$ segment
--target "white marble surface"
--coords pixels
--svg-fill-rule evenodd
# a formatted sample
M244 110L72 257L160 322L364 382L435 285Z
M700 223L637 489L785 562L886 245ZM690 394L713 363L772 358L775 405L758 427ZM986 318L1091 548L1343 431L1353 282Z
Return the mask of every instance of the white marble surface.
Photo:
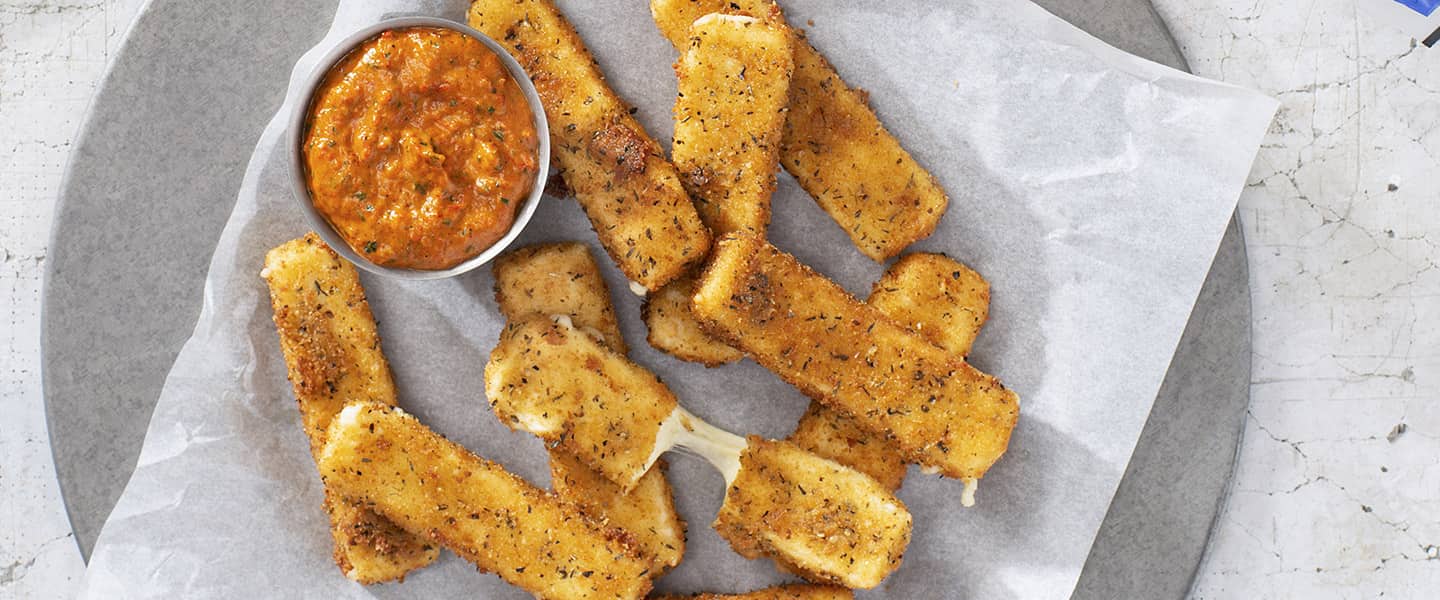
M1409 37L1365 17L1364 4L1388 0L1156 0L1196 73L1269 92L1284 103L1239 204L1251 259L1254 311L1253 406L1234 492L1197 583L1196 598L1434 598L1440 583L1440 345L1440 214L1440 50L1417 49ZM69 146L95 85L141 0L0 0L0 362L0 598L70 597L82 567L60 503L45 430L38 368L40 281L55 198Z

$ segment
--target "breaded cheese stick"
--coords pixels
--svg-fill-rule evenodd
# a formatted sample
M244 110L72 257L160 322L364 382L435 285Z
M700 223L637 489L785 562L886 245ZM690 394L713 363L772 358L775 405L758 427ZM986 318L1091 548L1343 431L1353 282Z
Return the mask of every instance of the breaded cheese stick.
M531 317L507 323L485 369L486 396L501 422L516 430L527 431L547 441L552 449L571 454L626 490L631 490L659 456L654 447L662 425L679 404L671 391L652 373L626 359L591 336L575 329L570 318Z
M707 593L691 595L651 595L650 600L853 600L853 594L849 589L837 586L797 584L772 587L741 594L721 594Z
M559 497L575 504L587 513L629 533L638 545L655 557L654 573L658 575L678 565L683 558L686 538L685 524L674 507L672 490L666 475L667 465L662 459L640 478L633 489L626 491L574 457L561 452L550 452L551 485Z
M741 458L741 467L736 478L731 482L713 527L740 554L748 558L770 557L787 570L813 581L833 583L852 588L873 588L898 567L910 539L911 516L900 501L877 481L867 475L804 450L789 441L767 441L752 435Z
M739 230L764 235L770 218L770 200L775 188L780 146L793 67L791 36L787 28L773 26L751 17L711 13L695 21L688 34L689 41L675 65L679 91L674 106L675 129L671 154L673 161L704 222L717 235Z
M886 317L881 311L858 301L834 283L754 235L730 234L720 242L701 279L692 308L702 324L814 399L852 415L867 430L891 435L910 459L950 477L977 480L1004 452L1018 416L1018 398L995 378L979 372L960 359Z
M577 326L591 331L619 353L628 355L628 348L621 333L609 292L598 267L586 245L576 242L531 245L509 251L496 258L492 268L495 281L495 295L500 310L510 321L536 315L569 315Z
M549 0L475 0L468 11L468 24L504 45L530 75L546 111L552 142L552 155L567 185L574 191L606 251L630 279L652 292L681 274L707 254L711 239L672 166L664 157L658 144L648 135L604 80L604 75L570 23Z
M642 306L642 317L648 329L647 341L654 347L681 360L700 363L712 367L740 360L744 356L741 352L705 332L693 315L690 304L695 285L694 276L687 274L669 283L657 293L647 296Z
M903 257L891 266L873 286L867 303L897 322L960 358L968 357L976 338L988 318L990 299L990 284L974 270L942 254L932 253L912 253Z
M561 447L576 449L574 456L623 487L667 451L678 446L704 457L724 475L729 488L715 527L739 553L747 557L768 556L784 567L814 581L842 583L851 587L874 587L897 566L909 539L910 514L893 494L866 475L788 444L746 440L709 425L680 408L672 393L654 375L558 318L554 323L534 318L506 328L486 368L486 390L502 421L534 433ZM657 412L642 407L668 407L669 413L656 422ZM633 459L648 452L647 460L639 464Z
M822 55L796 30L794 72L790 85L789 111L782 138L781 163L847 234L862 253L879 262L896 255L911 244L932 234L947 207L949 198L933 176L915 161L886 129L868 105L867 93L848 85ZM748 15L783 25L783 15L773 0L651 0L652 15L662 34L681 52L685 49L691 24L708 13L719 12Z
M434 540L479 567L541 598L565 599L640 598L651 588L653 557L646 555L623 530L603 526L570 504L445 438L397 408L370 402L350 403L333 421L318 464L327 483L411 532Z
M690 42L675 64L679 92L674 106L675 130L671 156L703 220L716 235L740 229L764 236L770 217L770 198L775 188L781 135L784 123L793 53L790 31L750 17L710 14L698 20L688 32ZM688 306L695 282L689 277L680 277L645 301L642 313L649 332L648 341L658 349L685 360L713 366L738 360L743 354L702 332Z
M493 268L497 300L502 313L511 321L538 315L569 315L576 327L590 333L621 354L626 352L607 288L589 251L583 244L571 243L529 245L499 257ZM588 513L630 533L640 545L656 558L656 574L672 568L684 557L685 524L674 508L672 491L662 462L645 473L628 493L572 456L557 450L550 453L552 486L558 496L579 506Z
M867 303L889 317L958 357L966 357L988 314L990 286L980 275L962 264L941 254L917 253L904 256L889 268L874 285ZM869 474L892 490L899 489L906 472L906 463L900 450L889 437L869 432L844 413L813 400L789 439L805 449ZM968 507L974 500L968 495L961 501Z
M397 393L381 348L375 322L354 267L322 242L314 233L278 246L267 253L262 277L269 286L275 323L291 381L313 457L317 459L326 441L326 429L348 400L367 400L393 406ZM438 555L438 548L427 540L409 534L381 516L346 501L326 486L324 504L330 519L335 561L347 578L366 584L402 579L409 571L432 563Z

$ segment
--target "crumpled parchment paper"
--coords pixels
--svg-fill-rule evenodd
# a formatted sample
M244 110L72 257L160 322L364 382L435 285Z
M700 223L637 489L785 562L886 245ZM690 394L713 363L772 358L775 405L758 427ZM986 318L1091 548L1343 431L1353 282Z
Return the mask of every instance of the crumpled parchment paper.
M938 231L912 250L942 251L970 265L992 282L993 308L971 361L1019 392L1023 413L1009 452L980 484L978 507L959 508L960 483L912 471L900 495L915 517L914 537L902 567L867 598L1068 598L1157 392L1276 103L1260 95L1158 66L1113 49L1027 2L839 2L784 0L792 24L812 22L811 40L852 84L868 88L881 119L950 192L952 203ZM398 585L362 587L345 579L333 564L319 481L299 425L260 272L265 251L306 231L291 191L280 141L293 92L255 149L236 206L213 257L198 325L173 367L155 411L137 468L96 545L81 597L262 598L411 597L523 598L527 595L450 554ZM501 325L486 268L457 279L406 283L364 275L405 407L434 428L542 486L549 483L539 440L505 429L483 399L482 369ZM728 430L782 438L790 432L808 399L750 361L709 370L673 359L645 345L638 304L618 271L602 260L634 358L664 376L690 411ZM560 1L619 92L658 141L669 142L675 53L656 31L644 0ZM743 591L787 580L768 561L742 560L709 527L725 488L719 475L693 457L671 455L671 477L690 532L686 561L656 585L670 591ZM884 268L865 258L787 175L782 175L770 235L775 243L863 297ZM433 14L463 20L465 1L342 1L329 37L297 63L301 74L333 39L388 14ZM574 239L599 247L575 201L547 198L518 243Z

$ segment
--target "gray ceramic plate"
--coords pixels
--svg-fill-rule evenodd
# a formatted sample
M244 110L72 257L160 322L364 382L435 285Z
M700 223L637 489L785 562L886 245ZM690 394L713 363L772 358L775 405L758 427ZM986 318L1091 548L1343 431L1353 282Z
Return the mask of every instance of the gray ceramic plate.
M131 472L165 374L196 320L205 272L257 136L279 104L292 62L323 35L336 0L254 0L247 2L151 1L139 16L102 85L78 139L57 210L46 279L42 334L45 396L56 469L78 543L86 555ZM1183 598L1202 559L1212 523L1225 498L1248 397L1250 355L1248 271L1238 228L1231 222L1154 409L1088 561L1076 598ZM1101 38L1138 55L1183 69L1183 60L1147 0L1039 0L1040 4Z

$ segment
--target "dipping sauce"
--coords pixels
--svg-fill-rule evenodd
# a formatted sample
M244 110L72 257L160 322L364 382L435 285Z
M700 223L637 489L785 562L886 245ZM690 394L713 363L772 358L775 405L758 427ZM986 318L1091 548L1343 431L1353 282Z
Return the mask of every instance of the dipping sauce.
M331 69L313 97L302 148L308 186L315 208L358 254L381 266L431 270L446 269L477 255L505 235L535 185L539 141L525 96L497 56L479 41L457 31L427 26L386 31L360 45Z

